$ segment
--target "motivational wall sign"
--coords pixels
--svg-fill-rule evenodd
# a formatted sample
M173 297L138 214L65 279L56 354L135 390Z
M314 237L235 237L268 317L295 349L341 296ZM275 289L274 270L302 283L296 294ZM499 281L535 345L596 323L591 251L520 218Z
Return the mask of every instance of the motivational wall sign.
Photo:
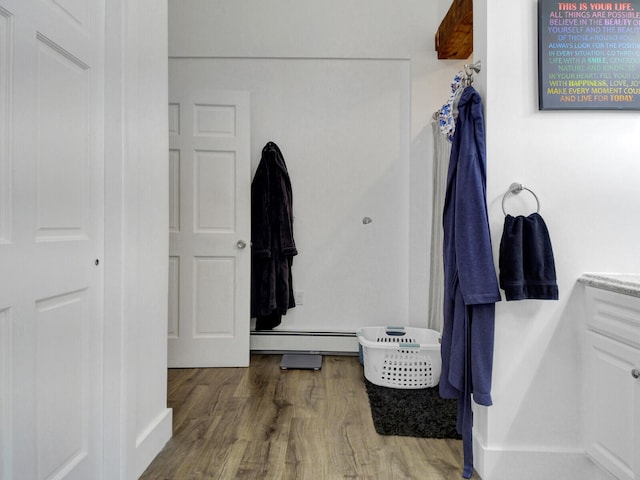
M538 8L539 74L539 109L640 109L640 0L621 2L562 2L555 0L539 0Z

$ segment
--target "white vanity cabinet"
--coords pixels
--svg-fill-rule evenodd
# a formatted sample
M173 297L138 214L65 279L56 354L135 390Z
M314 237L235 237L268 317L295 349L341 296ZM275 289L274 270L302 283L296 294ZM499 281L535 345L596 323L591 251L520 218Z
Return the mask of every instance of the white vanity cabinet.
M620 480L640 480L640 297L628 294L624 288L620 291L602 289L586 284L586 314L587 318L586 345L584 360L585 444L587 455Z

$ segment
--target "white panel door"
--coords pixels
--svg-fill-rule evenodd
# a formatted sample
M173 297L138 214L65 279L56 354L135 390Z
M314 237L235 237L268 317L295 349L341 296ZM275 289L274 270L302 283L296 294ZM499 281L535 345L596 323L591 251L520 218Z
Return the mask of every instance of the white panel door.
M102 398L102 290L103 156L104 2L100 0L0 0L0 471L1 479L100 479Z
M250 293L250 180L249 92L209 91L195 90L187 80L170 79L169 107L170 141L170 241L169 334L168 367L194 367L249 366Z
M631 346L599 334L589 331L587 335L586 370L589 374L587 381L585 440L587 453L603 466L619 480L632 480L638 478L638 455L640 444L638 436L640 420L640 382L633 377L631 373L640 363L640 349ZM630 323L625 318L624 323L631 333ZM619 310L624 316L629 313Z

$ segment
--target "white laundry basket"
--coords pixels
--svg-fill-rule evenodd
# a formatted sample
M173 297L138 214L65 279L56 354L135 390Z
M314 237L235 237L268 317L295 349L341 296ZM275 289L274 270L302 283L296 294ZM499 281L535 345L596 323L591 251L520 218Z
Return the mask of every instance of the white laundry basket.
M362 355L361 360L364 365L364 373L366 378L376 385L400 389L418 389L436 386L439 382L441 370L440 341L440 333L434 330L410 327L377 326L379 327L364 327L358 330L357 335Z

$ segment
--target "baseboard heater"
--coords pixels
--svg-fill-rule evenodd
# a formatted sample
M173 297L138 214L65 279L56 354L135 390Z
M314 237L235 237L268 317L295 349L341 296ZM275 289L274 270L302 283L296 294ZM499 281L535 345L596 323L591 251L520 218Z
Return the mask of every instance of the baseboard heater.
M294 352L317 353L339 355L356 355L358 351L358 341L355 332L304 331L281 330L251 331L250 340L250 350L254 353L284 354Z

